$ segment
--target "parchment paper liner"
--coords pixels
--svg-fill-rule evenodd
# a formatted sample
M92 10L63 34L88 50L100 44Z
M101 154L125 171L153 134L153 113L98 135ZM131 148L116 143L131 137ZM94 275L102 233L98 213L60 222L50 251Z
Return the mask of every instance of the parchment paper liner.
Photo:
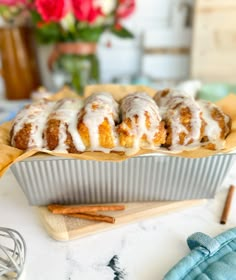
M157 151L141 150L136 154L132 156L128 156L120 153L111 153L107 154L100 152L86 152L79 154L73 154L57 153L48 151L44 151L42 153L57 156L86 160L109 161L121 161L131 157L146 154L159 153L174 156L193 158L198 158L211 156L220 153L227 153L235 149L236 149L236 95L231 94L217 103L223 110L226 113L232 117L232 131L226 140L225 149L220 151L213 151L202 148L200 148L190 151L185 151L177 154L165 149L161 149ZM0 175L1 177L4 173L14 162L22 160L43 151L38 150L23 151L10 146L9 138L9 134L11 126L11 121L0 126ZM88 86L85 90L85 97L86 97L95 92L108 92L112 93L115 99L119 100L126 95L133 92L144 91L153 96L157 90L144 86L135 86L113 85L94 85L92 86ZM51 97L52 100L57 100L66 97L75 97L80 98L72 91L66 88Z

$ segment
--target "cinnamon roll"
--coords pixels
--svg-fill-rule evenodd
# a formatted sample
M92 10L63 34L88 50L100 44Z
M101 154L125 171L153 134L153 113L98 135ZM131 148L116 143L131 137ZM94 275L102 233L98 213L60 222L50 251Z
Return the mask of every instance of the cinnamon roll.
M138 92L136 93L130 94L123 98L121 102L121 107L122 123L118 126L118 130L119 138L120 145L126 148L131 148L137 150L140 148L155 148L165 143L166 131L165 133L164 123L161 119L158 107L150 96L143 92Z
M202 116L205 122L203 137L201 143L202 141L203 146L207 148L208 149L215 150L219 150L224 148L225 144L225 139L230 132L231 130L231 118L222 111L219 107L212 103L204 100L199 100L197 102L200 107L202 112Z
M231 118L213 103L201 100L197 101L192 97L182 91L166 89L157 92L153 99L143 91L130 94L124 97L119 105L110 93L96 93L87 98L84 102L76 98L65 98L59 101L41 100L26 106L18 114L13 122L11 133L11 145L22 150L37 148L60 152L77 153L87 151L100 151L104 152L123 151L128 154L135 153L141 149L156 149L162 146L174 151L180 151L197 148L203 146L209 149L218 150L224 148L225 139L231 130Z
M202 112L200 107L194 99L193 97L188 95L183 92L175 90L165 89L167 90L158 91L154 97L154 99L161 109L161 113L164 120L166 124L167 136L165 146L172 150L183 150L195 148L199 147L202 138L204 133L205 123L202 117Z
M50 114L47 119L47 121L44 132L44 145L46 149L53 150L60 152L66 152L73 153L82 152L85 150L85 146L83 142L77 129L79 114L83 104L81 100L77 99L67 98L56 102L54 109Z
M24 150L36 148L43 148L43 133L46 122L48 117L54 108L56 103L44 100L40 100L40 101L26 106L19 112L13 122L11 133L11 145L17 148Z
M80 134L82 140L87 150L94 151L99 151L108 152L112 149L117 146L117 133L115 127L119 120L119 106L110 93L96 93L88 97L85 101L85 105L81 112L79 121L78 126L78 130Z

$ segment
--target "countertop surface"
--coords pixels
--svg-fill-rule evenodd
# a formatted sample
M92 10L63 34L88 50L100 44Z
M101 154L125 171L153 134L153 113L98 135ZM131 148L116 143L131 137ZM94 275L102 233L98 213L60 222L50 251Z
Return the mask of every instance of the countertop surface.
M159 280L182 258L189 253L186 241L187 237L193 233L199 231L203 232L213 237L228 229L236 226L236 215L231 214L236 212L236 199L235 197L230 216L226 225L220 225L219 221L229 185L236 183L236 162L227 177L224 181L215 198L207 201L203 205L190 208L128 225L111 230L84 238L68 242L59 242L50 238L40 222L37 207L29 206L27 201L12 173L8 171L0 180L0 226L13 228L22 234L27 244L27 257L23 275L20 280L35 280L88 280L92 279L113 280ZM110 267L109 263L115 264Z

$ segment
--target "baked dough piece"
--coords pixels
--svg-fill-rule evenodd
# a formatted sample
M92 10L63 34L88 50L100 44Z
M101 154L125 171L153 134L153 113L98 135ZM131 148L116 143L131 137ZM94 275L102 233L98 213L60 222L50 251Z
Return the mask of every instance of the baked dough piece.
M119 121L119 106L110 93L95 93L87 98L85 101L85 105L81 112L79 121L78 126L78 130L80 134L82 140L87 150L92 151L99 151L108 152L113 148L117 147L117 135L116 131L115 126Z
M165 133L164 122L162 122L158 107L155 103L153 99L147 94L143 92L138 92L136 93L130 94L123 98L121 102L121 107L122 123L118 127L119 139L120 145L126 148L130 148L135 150L139 150L139 148L155 148L165 143L166 131Z
M175 90L165 89L167 90L158 91L155 96L154 99L160 107L162 116L166 123L167 135L165 146L172 150L182 150L191 149L199 147L204 131L205 123L202 117L201 109L198 103L190 96L181 91Z
M71 153L84 152L85 148L77 129L78 120L80 111L84 103L79 99L68 99L63 99L57 102L55 106L53 111L48 117L46 126L44 132L44 144L45 148L50 150L54 150L58 152L67 152Z
M75 153L86 151L101 151L105 152L118 151L124 151L128 154L135 153L141 148L155 149L161 145L175 151L187 150L203 146L209 149L224 149L225 140L231 129L231 119L215 105L207 101L196 101L190 96L181 91L168 89L157 92L153 100L150 96L143 92L139 92L128 95L121 100L120 108L110 93L96 93L86 99L83 107L81 99L65 99L58 101L41 100L35 103L25 106L18 114L13 122L11 133L11 145L23 150L36 148L54 150L52 151ZM119 121L119 113L121 113L122 121Z
M198 103L200 107L202 112L202 116L205 122L204 134L202 140L203 146L209 149L216 150L223 149L225 145L225 139L230 132L231 130L231 118L222 111L219 107L212 103L204 100L200 100L196 102Z
M55 102L52 102L44 100L39 100L41 101L26 106L19 112L13 122L11 133L11 145L17 148L24 150L36 148L43 148L43 131L49 115L55 107Z

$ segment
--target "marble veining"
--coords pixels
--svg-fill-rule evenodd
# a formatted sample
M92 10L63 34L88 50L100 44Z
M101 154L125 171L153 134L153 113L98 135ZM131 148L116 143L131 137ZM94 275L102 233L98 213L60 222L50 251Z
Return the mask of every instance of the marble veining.
M127 279L127 275L124 269L121 268L119 262L119 257L118 255L114 255L109 262L107 266L111 268L114 272L114 280L123 280Z

